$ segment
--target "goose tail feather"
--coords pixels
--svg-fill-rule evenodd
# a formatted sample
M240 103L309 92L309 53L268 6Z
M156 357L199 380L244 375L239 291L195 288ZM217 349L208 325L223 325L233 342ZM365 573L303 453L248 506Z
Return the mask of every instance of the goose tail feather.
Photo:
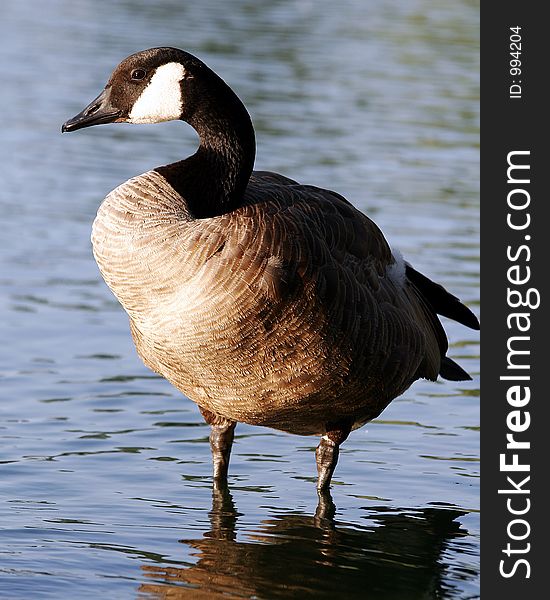
M454 320L472 329L476 330L480 329L479 321L472 311L461 302L458 298L451 294L442 286L434 282L416 270L408 264L406 264L406 276L408 280L414 284L424 298L436 313Z
M479 321L472 311L467 307L456 297L450 293L442 286L432 281L406 263L406 278L411 282L434 313L450 318L474 330L480 330ZM442 353L439 371L439 375L443 378L452 381L466 381L472 379L466 371L450 358L444 355L447 348L446 343Z
M442 378L452 381L467 381L472 380L472 377L454 361L448 357L442 357L441 364L439 374Z

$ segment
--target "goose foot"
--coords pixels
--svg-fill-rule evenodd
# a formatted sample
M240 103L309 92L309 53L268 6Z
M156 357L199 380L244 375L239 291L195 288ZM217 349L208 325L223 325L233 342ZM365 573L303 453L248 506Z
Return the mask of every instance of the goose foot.
M347 438L351 430L351 424L347 423L339 423L327 428L327 432L323 435L319 444L316 450L316 458L318 474L317 490L322 491L327 490L330 485L331 479L338 461L339 451L339 447Z
M209 437L213 463L213 481L215 489L224 489L227 485L227 477L231 450L233 442L236 423L200 407L200 411L207 424L211 425L211 431Z

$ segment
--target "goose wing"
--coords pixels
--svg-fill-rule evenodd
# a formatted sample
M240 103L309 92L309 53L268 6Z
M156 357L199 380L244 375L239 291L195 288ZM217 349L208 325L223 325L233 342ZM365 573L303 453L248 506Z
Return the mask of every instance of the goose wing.
M252 203L249 208L262 212L254 235L262 239L255 245L269 256L258 282L274 300L291 302L297 290L309 290L311 310L316 312L319 320L326 322L331 340L345 346L356 366L375 377L383 379L385 387L401 389L420 377L436 380L438 374L451 379L470 378L461 368L445 356L448 346L447 337L436 314L443 314L470 326L477 325L477 319L459 300L394 255L378 226L337 193L312 186L302 185L282 176L271 173L254 173L248 193L254 198L269 197L268 201Z

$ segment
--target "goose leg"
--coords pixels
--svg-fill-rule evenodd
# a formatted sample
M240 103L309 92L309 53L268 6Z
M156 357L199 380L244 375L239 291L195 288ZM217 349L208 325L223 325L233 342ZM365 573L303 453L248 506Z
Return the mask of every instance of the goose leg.
M338 461L339 451L339 447L347 438L351 430L351 424L345 423L340 423L327 428L327 432L323 435L319 444L316 450L316 458L318 474L317 490L322 491L327 490L330 485L331 479Z
M231 451L236 423L200 407L200 411L207 424L211 425L211 431L209 437L213 463L213 479L215 489L227 486L227 476Z

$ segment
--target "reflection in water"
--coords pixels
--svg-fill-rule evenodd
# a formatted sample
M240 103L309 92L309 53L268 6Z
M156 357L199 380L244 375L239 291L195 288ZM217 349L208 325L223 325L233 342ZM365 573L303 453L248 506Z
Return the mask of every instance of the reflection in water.
M202 539L179 540L195 549L196 563L186 568L170 566L143 565L145 575L155 581L140 585L140 592L150 597L163 598L191 598L235 597L256 598L320 597L420 599L445 597L453 589L444 579L443 553L451 539L468 534L455 519L466 513L448 508L425 508L408 512L384 507L369 508L366 516L370 524L359 528L333 521L335 508L329 493L321 499L314 517L302 514L285 514L263 521L255 532L246 534L246 539L240 539L237 512L230 492L225 490L214 490L210 519L211 529L203 534Z

